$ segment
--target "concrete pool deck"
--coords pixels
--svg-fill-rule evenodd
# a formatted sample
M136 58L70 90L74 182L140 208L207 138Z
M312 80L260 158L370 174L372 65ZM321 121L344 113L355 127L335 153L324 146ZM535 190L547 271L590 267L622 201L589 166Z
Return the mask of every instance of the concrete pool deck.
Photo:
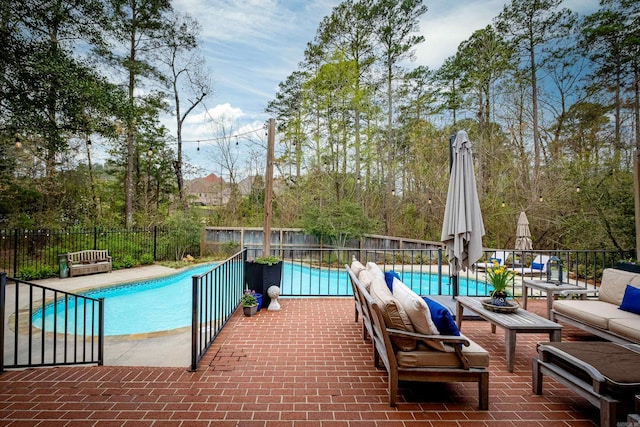
M178 330L149 334L140 334L121 336L105 336L104 365L111 366L190 367L191 341L190 327ZM78 293L97 288L147 280L174 274L181 270L157 265L150 265L127 269L115 270L110 273L103 273L62 279L54 278L32 281L42 286L69 292ZM14 311L8 310L7 319ZM8 307L13 307L12 302L8 301ZM9 328L9 322L5 322L5 328Z

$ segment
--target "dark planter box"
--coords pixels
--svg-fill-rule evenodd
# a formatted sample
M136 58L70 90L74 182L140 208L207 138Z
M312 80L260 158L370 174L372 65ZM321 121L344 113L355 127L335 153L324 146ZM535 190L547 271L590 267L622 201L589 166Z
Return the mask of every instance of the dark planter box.
M621 270L636 273L640 273L640 264L635 264L624 262L618 262L615 268Z
M282 260L279 263L271 265L257 263L255 262L245 262L245 283L247 288L256 292L262 294L262 307L268 308L270 300L266 290L272 285L281 286L282 268Z

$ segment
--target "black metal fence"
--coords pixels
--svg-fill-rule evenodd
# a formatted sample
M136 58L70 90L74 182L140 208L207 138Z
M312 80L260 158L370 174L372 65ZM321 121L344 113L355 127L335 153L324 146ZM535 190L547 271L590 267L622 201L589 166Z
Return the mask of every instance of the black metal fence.
M89 229L79 228L55 230L32 230L10 229L0 230L0 270L13 277L29 277L36 279L57 276L59 266L59 256L66 253L89 249L108 250L112 257L114 269L132 266L141 263L150 263L154 261L177 260L188 254L196 256L200 255L200 235L181 230L171 230L166 227L156 227L117 229L96 227Z
M6 274L0 271L0 359L0 373L7 368L39 367L65 365L92 364L102 365L104 352L104 301L42 286L20 280L10 279L13 284L8 284ZM7 309L13 309L11 316L6 316Z
M276 255L285 262L280 287L280 297L352 296L352 291L348 276L343 267L355 258L364 264L374 261L384 271L394 270L407 285L420 295L446 295L487 296L492 288L487 282L485 271L477 269L473 272L469 270L459 275L457 290L453 286L453 279L449 277L445 254L442 249L381 249L343 248L337 249L310 247L279 247L271 251L271 255ZM199 361L238 306L245 285L245 259L262 256L262 249L254 248L245 249L204 274L193 277L192 340L191 369L196 370ZM613 251L517 251L513 251L506 263L507 267L520 272L520 277L546 279L546 273L542 270L524 273L538 255L555 256L563 262L565 270L565 281L589 288L597 288L604 268L613 267L620 258L620 253ZM510 290L513 296L521 293L521 280L514 280ZM494 251L487 251L485 257L489 259Z
M209 271L200 275L193 275L192 280L192 334L191 357L191 370L196 371L198 362L212 343L237 308L243 291L244 277L244 266L245 250L226 260Z
M490 289L487 284L486 271L482 269L468 270L459 274L459 289L455 291L448 269L448 263L445 252L442 248L432 249L385 249L346 248L332 249L286 247L272 249L270 254L278 256L291 266L290 273L283 273L281 295L286 296L351 296L351 288L347 277L342 266L355 258L364 263L375 262L385 271L392 270L396 271L404 282L420 295L453 295L486 296ZM515 271L519 277L526 277L536 279L546 279L545 269L530 270L533 261L540 255L549 257L554 256L562 261L564 269L564 282L587 287L596 287L599 283L604 269L615 265L626 254L616 251L594 250L554 250L550 251L511 251L510 256L505 265ZM247 257L262 257L262 249L247 248ZM520 282L515 280L510 290L514 296L520 292ZM496 250L486 250L484 259L489 260Z

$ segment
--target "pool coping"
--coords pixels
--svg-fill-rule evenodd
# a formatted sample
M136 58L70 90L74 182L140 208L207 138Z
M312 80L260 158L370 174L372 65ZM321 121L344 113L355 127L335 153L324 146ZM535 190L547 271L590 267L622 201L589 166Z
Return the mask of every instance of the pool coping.
M148 333L105 336L105 344L104 365L111 366L125 366L188 367L190 363L191 326L182 328ZM70 278L52 278L32 281L32 283L66 292L81 293L90 290L116 286L162 278L178 273L193 266L177 269L156 265L150 265L127 269L115 270L111 272ZM15 314L15 310L7 310L5 317L5 333L13 333L15 326L11 327ZM28 333L28 326L18 325L20 333ZM7 300L7 307L13 307L14 302ZM8 287L15 286L12 282Z

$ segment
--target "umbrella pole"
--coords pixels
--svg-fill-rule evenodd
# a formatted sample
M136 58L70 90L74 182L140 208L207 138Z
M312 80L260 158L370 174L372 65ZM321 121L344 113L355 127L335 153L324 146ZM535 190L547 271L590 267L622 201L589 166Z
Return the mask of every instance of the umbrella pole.
M459 291L458 281L459 277L457 273L456 275L450 276L450 278L452 286L452 299L455 299L456 296L457 298Z
M458 278L459 278L458 274L454 274L456 275L450 276L450 280L452 287L452 299L455 299L456 296L458 296L459 289L458 284ZM457 136L455 134L450 136L449 141L449 168L450 174L453 164L453 145Z

